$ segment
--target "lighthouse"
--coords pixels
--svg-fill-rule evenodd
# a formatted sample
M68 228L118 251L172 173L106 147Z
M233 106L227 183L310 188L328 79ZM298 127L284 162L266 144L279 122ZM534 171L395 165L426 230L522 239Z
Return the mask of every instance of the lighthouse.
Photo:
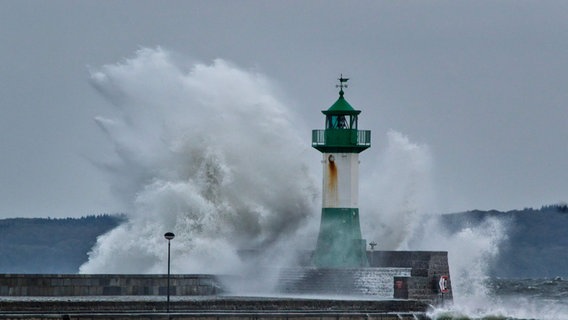
M359 153L370 147L371 130L358 130L358 116L361 111L353 108L344 97L344 90L347 86L348 78L339 77L339 99L328 109L321 112L325 115L325 130L312 130L312 147L322 152L323 178L322 203L321 225L313 258L314 265L321 268L355 268L368 266L368 261L366 253L366 241L362 238L360 224L358 204Z

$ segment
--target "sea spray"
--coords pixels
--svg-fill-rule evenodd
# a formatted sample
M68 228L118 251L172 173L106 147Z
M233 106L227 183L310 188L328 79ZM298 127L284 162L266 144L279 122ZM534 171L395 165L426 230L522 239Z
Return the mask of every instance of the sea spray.
M178 62L167 50L157 49L140 49L134 57L117 64L107 65L92 71L92 84L116 109L111 117L97 117L96 121L114 146L115 157L101 165L109 174L114 193L126 203L132 204L127 222L99 238L86 263L80 269L80 273L163 273L166 259L164 233L171 230L176 236L172 243L172 269L174 273L250 274L263 280L241 290L257 292L265 290L275 281L278 272L257 266L285 266L293 263L296 251L313 249L315 243L306 240L309 234L317 234L319 207L317 200L321 185L310 169L306 154L311 151L307 139L298 133L310 131L298 124L294 112L281 103L271 82L262 75L246 71L219 59L210 64L194 63L188 65ZM499 239L476 245L477 240L488 238L487 229L471 229L452 234L424 214L434 212L435 198L432 177L432 158L428 145L417 145L400 133L392 131L388 133L388 144L361 182L361 207L364 237L379 243L378 249L448 250L455 293L467 292L470 279L484 272L484 266L478 262L493 258ZM465 248L453 243L460 240L471 246L466 261L477 263L478 269L458 262ZM257 252L243 258L243 251Z
M378 250L429 250L448 251L453 294L456 305L465 304L472 305L485 302L490 299L486 283L491 265L499 253L499 247L507 238L506 221L498 219L487 219L477 224L467 224L456 230L451 230L441 222L441 215L436 213L436 200L435 185L432 174L434 165L429 145L413 143L406 135L390 130L387 143L376 162L376 167L368 178L362 180L362 207L363 233L368 241L376 241Z
M383 250L408 250L408 242L414 231L416 223L421 215L432 212L435 194L433 189L432 170L432 157L428 146L415 144L406 136L391 129L387 135L387 146L379 153L379 157L376 161L368 160L374 164L369 175L363 177L361 185L361 215L363 222L363 233L369 242L374 241L378 243L377 248Z
M453 304L440 306L432 314L432 319L449 319L506 318L510 316L515 309L508 309L511 305L497 303L494 293L490 289L490 271L499 254L499 249L507 239L507 219L487 218L475 223L462 222L458 228L451 228L443 222L443 217L439 215L423 215L420 220L419 226L414 232L409 244L414 250L433 250L448 251L453 297Z
M492 264L499 254L499 247L506 239L506 228L503 220L488 218L477 224L471 225L467 224L456 230L450 230L442 223L440 216L428 215L423 218L420 225L423 230L415 232L411 246L417 250L439 250L448 251L452 284L455 303L471 303L477 300L484 300L490 297L486 282L489 278L489 272Z
M116 157L102 165L109 173L113 190L124 202L133 204L126 223L99 238L86 263L80 269L80 273L163 273L165 262L165 241L162 235L168 230L177 235L172 242L172 271L176 273L238 273L256 262L239 259L240 250L254 250L266 252L266 256L284 259L292 254L297 237L314 219L318 189L304 156L309 147L299 135L303 131L291 117L293 112L280 102L270 81L261 75L242 70L223 60L216 60L211 64L194 63L189 66L178 64L168 51L158 48L139 50L133 58L92 71L92 85L117 108L113 117L97 117L97 122L113 143Z

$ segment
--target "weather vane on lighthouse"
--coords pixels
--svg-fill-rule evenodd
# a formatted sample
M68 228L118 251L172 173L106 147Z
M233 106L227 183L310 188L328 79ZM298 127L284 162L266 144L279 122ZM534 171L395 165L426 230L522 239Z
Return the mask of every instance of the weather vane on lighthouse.
M343 95L343 88L347 88L348 87L347 80L348 82L349 78L343 78L342 74L340 74L340 78L337 79L340 81L340 84L336 85L336 88L340 88L340 95Z

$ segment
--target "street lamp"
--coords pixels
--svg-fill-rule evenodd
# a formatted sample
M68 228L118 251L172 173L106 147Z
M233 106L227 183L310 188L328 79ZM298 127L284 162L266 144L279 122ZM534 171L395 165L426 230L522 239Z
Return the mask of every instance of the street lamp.
M167 277L167 311L169 314L170 306L170 240L174 239L175 235L171 232L168 232L164 234L165 239L169 240L168 241L168 258Z
M374 263L374 247L378 244L374 241L372 241L369 245L371 249L371 267L373 267Z

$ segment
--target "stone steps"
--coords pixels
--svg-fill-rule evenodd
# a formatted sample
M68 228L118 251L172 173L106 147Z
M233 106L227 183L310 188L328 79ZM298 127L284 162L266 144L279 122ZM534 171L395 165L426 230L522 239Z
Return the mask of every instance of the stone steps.
M410 277L411 268L366 268L340 269L308 268L286 268L281 270L278 285L278 292L294 294L303 294L365 296L372 296L377 298L392 299L394 294L394 277Z

